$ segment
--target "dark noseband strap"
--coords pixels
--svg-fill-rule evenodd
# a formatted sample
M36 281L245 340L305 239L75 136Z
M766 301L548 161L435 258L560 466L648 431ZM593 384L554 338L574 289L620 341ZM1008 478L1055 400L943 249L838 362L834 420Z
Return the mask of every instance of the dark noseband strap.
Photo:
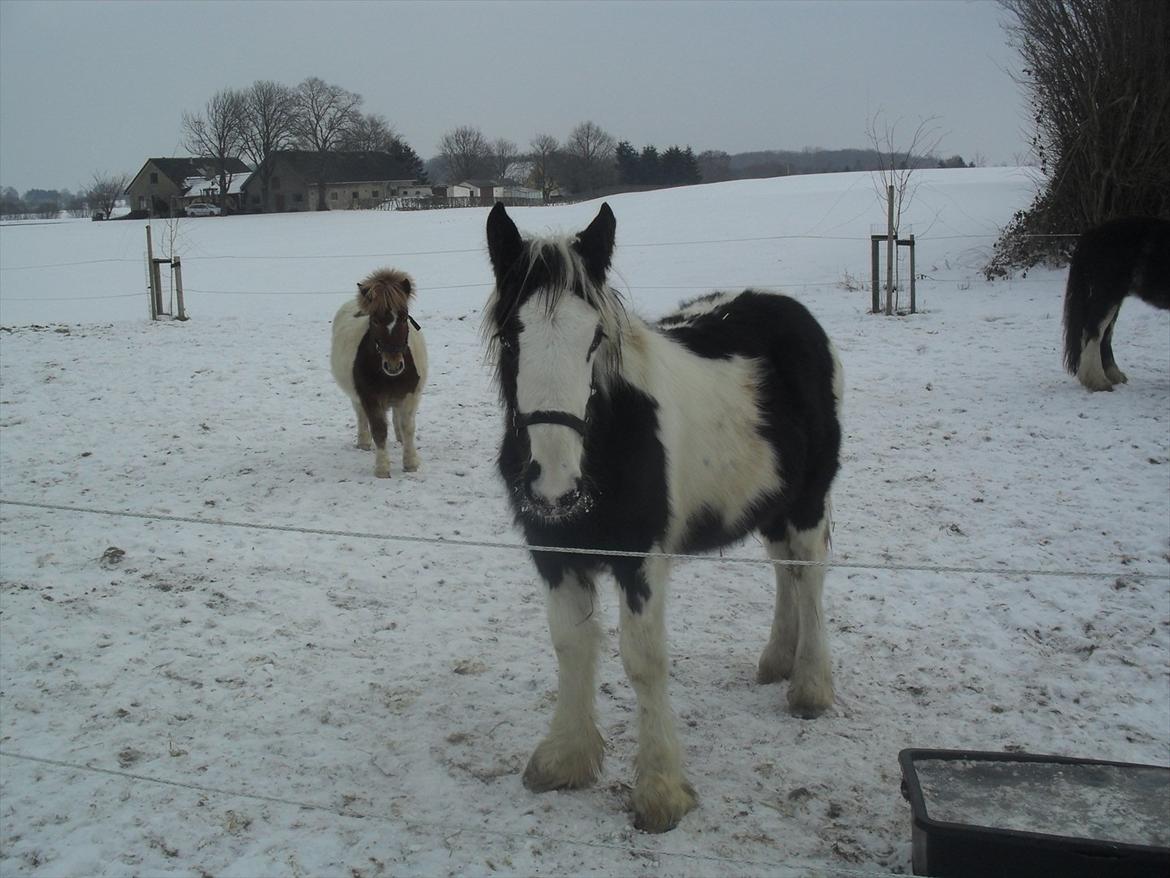
M537 411L526 413L515 413L515 424L517 428L526 428L534 425L547 424L566 426L574 430L584 437L587 429L587 422L583 419L563 411Z

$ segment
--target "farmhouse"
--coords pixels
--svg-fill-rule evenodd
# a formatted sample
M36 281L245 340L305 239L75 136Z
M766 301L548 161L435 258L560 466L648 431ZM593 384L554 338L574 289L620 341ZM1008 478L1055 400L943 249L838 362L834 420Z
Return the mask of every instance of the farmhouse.
M417 190L416 181L402 164L385 152L339 152L281 151L271 154L245 184L243 191L245 210L260 212L278 212L326 209L374 208L387 199L400 195L403 189Z
M149 158L127 188L125 193L132 212L160 216L181 213L181 207L185 202L202 198L219 202L218 193L219 161L213 157ZM230 158L225 163L225 169L229 175L229 202L233 192L237 193L251 171L239 158ZM228 207L237 206L229 203Z

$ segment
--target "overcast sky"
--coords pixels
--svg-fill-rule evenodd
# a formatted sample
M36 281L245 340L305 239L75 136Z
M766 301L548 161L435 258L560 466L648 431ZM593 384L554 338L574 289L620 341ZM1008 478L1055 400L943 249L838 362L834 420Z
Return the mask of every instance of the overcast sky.
M1002 165L1026 153L1027 125L1023 95L1009 74L1019 66L1002 30L1003 10L989 0L820 0L816 2L314 2L141 2L0 0L0 186L83 189L96 171L134 174L148 157L183 155L181 113L200 111L214 92L268 78L292 86L313 75L363 95L365 112L383 115L424 160L434 155L442 134L460 125L478 126L489 139L505 137L523 147L539 132L563 139L578 122L592 120L618 139L642 146L688 145L699 151L866 147L866 119L879 110L910 132L921 117L934 115L944 136L938 152Z

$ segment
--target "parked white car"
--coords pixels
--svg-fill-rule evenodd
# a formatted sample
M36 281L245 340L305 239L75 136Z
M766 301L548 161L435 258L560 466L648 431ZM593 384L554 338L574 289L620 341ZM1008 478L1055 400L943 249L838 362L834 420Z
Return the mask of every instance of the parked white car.
M216 216L221 214L221 208L213 204L206 202L194 202L186 206L185 211L186 215L190 217L199 216Z

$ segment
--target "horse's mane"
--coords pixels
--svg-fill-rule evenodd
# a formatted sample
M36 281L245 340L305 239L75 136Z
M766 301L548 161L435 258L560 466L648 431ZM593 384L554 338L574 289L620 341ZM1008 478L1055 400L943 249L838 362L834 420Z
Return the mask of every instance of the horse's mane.
M533 238L525 240L521 256L505 278L499 280L490 295L484 311L482 331L488 346L489 357L498 363L499 334L503 326L525 301L536 296L550 312L554 310L564 295L577 295L598 312L603 331L609 341L610 369L616 369L620 361L620 341L629 319L621 294L603 280L599 282L591 276L580 253L573 246L576 236Z
M399 270L390 268L382 268L373 272L358 284L357 304L360 313L365 314L380 322L389 323L399 314L406 313L415 290L415 284L408 274Z

